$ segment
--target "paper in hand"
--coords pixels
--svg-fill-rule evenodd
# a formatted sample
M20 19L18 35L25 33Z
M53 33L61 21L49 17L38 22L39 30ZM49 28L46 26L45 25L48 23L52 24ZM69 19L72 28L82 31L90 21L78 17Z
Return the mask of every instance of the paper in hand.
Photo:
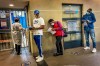
M49 32L53 30L52 29L50 26L47 31Z
M51 33L51 34L55 34L56 32L57 31L52 31L52 28L50 26L47 31Z

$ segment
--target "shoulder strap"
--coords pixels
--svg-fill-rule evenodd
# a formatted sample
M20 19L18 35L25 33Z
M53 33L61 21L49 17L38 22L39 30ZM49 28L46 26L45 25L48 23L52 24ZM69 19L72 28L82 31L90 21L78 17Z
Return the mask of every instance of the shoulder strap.
M61 28L62 28L59 24L58 20L57 22L58 26Z
M62 29L63 29L60 25L58 21L57 22L58 26Z

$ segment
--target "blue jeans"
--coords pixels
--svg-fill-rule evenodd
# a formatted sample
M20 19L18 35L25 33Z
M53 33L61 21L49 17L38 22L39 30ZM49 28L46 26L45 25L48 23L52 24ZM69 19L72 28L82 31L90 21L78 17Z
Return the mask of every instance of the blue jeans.
M42 54L42 35L34 35L34 39L37 46L38 47L39 55L40 57L44 56Z
M92 40L93 46L93 48L96 48L96 42L95 33L94 29L91 29L83 31L85 32L86 45L87 46L89 47L90 46L89 39L89 34Z

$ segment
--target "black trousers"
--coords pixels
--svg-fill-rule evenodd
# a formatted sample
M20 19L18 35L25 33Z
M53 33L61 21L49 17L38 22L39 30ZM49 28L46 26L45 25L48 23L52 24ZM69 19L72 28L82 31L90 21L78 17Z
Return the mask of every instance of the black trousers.
M61 43L62 36L56 36L56 43L57 53L62 53L63 54L62 41Z
M19 45L15 44L15 49L18 55L20 54L21 49L21 45Z

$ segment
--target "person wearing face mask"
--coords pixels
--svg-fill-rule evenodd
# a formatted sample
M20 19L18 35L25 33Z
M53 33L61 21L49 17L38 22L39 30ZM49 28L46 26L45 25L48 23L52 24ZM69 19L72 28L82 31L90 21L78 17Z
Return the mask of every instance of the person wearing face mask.
M14 41L15 45L15 49L17 53L17 55L18 55L22 54L20 53L21 49L22 39L22 33L21 33L23 29L21 24L20 23L18 18L16 18L15 21L16 22L12 24L12 29Z
M91 8L90 8L86 11L88 12L84 15L83 16L82 21L84 24L84 30L86 41L86 47L83 49L87 50L90 49L89 38L89 34L91 38L93 43L93 50L92 51L93 53L96 52L96 41L94 28L94 24L96 21L96 19L94 13L93 13Z
M63 54L62 42L61 42L63 35L64 37L64 32L63 32L61 23L58 21L54 21L53 19L49 19L48 22L52 27L52 31L53 31L57 32L53 35L56 37L56 45L57 51L58 52L54 53L54 56L64 55Z

